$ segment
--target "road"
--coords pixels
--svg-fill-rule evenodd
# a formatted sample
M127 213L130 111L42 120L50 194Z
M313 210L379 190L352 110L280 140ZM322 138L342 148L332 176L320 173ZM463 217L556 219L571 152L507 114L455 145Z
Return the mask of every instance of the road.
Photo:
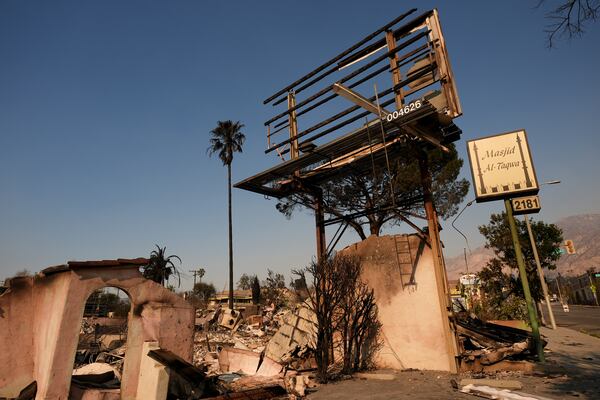
M564 312L560 303L552 303L552 307L556 322L558 326L565 327L594 334L600 337L600 307L575 305L569 305L570 312ZM547 322L549 325L549 319L547 313L547 307L543 305L544 314Z

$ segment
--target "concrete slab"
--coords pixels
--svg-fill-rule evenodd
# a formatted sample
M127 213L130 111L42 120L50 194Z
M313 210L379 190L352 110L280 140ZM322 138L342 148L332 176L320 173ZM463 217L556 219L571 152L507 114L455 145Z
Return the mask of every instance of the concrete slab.
M277 376L283 370L283 366L277 362L265 356L262 361L259 368L255 375L260 376Z
M225 373L230 372L240 372L247 375L254 375L258 369L260 358L260 354L249 350L244 350L230 347L228 348L223 348L219 354L219 363L221 372Z
M148 356L148 352L152 350L159 350L158 342L144 342L142 349L142 357L139 372L139 382L136 395L136 400L164 400L167 398L169 382L169 373L167 367Z

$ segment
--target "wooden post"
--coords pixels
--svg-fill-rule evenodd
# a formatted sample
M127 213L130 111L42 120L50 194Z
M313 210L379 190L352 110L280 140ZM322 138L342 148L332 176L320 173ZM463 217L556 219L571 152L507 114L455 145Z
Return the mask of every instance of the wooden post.
M399 69L398 54L397 52L390 56L390 66L392 73L392 78L394 86L401 82L401 74ZM396 43L393 31L389 30L386 33L386 40L388 51L393 51L396 47ZM398 110L402 108L404 104L404 99L402 91L402 88L398 88L395 92L395 97L396 109Z
M432 180L428 165L427 154L423 152L419 156L419 162L423 194L424 206L428 223L428 233L431 246L434 269L439 303L443 320L444 333L449 357L449 362L450 372L455 373L458 371L457 359L458 353L458 346L455 334L451 328L449 316L451 311L451 305L448 294L448 287L441 246L437 214L435 210L431 188L431 182Z
M288 91L288 110L293 109L288 116L289 127L290 147L290 158L293 159L298 158L299 154L298 142L297 133L297 121L296 110L294 108L296 105L295 95L293 91Z
M316 255L319 266L325 260L326 254L326 249L325 228L324 221L323 198L322 191L319 189L314 192L315 218L317 249Z

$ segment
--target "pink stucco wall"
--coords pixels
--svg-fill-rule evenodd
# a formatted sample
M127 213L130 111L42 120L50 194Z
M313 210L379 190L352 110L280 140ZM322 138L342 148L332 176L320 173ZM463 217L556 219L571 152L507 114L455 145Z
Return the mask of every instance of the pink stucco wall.
M145 341L157 341L160 347L171 351L189 362L192 358L194 311L192 306L175 294L161 286L142 277L138 265L99 266L98 267L72 268L46 275L39 274L34 277L19 278L10 282L10 290L0 296L0 332L9 332L0 336L0 397L16 397L22 388L33 381L37 381L38 389L36 399L67 399L69 391L72 370L85 303L89 295L95 290L109 286L120 288L129 295L132 305L129 315L127 347L121 390L121 399L134 399L137 389L142 346Z
M362 260L364 281L374 289L379 312L379 318L382 325L384 345L378 354L377 363L380 368L405 369L411 368L431 370L454 371L456 367L454 349L448 343L449 337L455 337L451 331L448 316L444 312L445 304L441 304L431 250L417 235L399 235L395 242L394 236L372 236L361 242L346 247L340 253L357 255ZM402 252L402 245L410 254Z

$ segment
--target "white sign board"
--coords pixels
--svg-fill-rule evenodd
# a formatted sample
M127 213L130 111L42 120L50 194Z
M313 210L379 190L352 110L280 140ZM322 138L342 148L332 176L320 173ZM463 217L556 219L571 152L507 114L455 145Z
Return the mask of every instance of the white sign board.
M467 146L476 197L477 202L535 194L539 191L538 183L532 161L525 130L518 131L501 134L468 141Z
M469 286L473 286L479 283L479 279L476 274L465 274L460 277L459 281L462 285Z

